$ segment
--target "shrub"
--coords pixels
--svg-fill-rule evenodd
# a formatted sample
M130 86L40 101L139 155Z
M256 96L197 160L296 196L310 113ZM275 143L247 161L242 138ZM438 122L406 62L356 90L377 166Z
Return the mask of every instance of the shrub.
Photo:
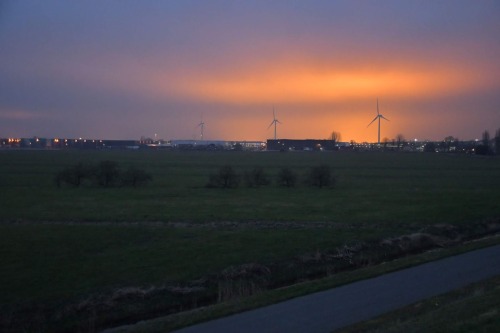
M265 290L271 278L271 272L269 268L263 265L255 263L250 263L237 266L231 266L222 271L218 280L218 298L219 302L249 296Z
M106 187L110 187L114 185L118 181L120 174L119 168L117 163L113 161L106 160L100 162L96 169L96 177L98 182L100 186Z
M117 162L105 160L96 165L85 165L82 163L73 166L67 167L56 174L54 179L57 187L61 187L65 183L77 187L81 186L86 179L98 186L105 187L111 187L117 185L131 186L136 187L150 181L153 177L143 170L131 167L123 173L120 170Z
M332 176L330 167L324 164L311 168L308 176L307 181L311 186L316 186L320 188L328 186L333 186L335 181L334 177Z
M287 167L283 167L278 174L277 178L277 182L279 186L292 187L294 187L296 183L297 177L297 175L289 168Z
M83 182L84 178L91 178L93 173L91 166L87 166L80 162L76 165L67 167L56 174L55 180L57 187L61 187L64 182L75 187L79 187Z
M129 167L122 175L121 180L122 185L127 186L131 186L136 187L144 184L152 180L152 176L144 170L133 167Z
M220 168L217 174L211 174L209 177L209 182L206 187L229 188L236 188L239 184L240 177L236 173L232 167L228 165L225 165Z
M245 172L244 177L247 186L250 187L256 187L268 185L270 181L263 168L261 167L256 167L249 171Z
M75 181L72 174L70 169L69 168L65 168L57 173L54 178L57 187L62 187L63 183L67 183L76 187L80 186L80 182L75 182Z

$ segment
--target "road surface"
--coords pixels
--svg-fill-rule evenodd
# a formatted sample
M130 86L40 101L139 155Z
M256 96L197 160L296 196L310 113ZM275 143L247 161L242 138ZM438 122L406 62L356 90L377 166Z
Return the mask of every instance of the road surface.
M256 332L265 333L285 332L290 333L296 332L325 333L365 320L433 296L439 295L500 274L500 245L495 246L432 262L332 289L308 295L250 311L199 324L176 331L176 333L223 333L227 332L252 333Z

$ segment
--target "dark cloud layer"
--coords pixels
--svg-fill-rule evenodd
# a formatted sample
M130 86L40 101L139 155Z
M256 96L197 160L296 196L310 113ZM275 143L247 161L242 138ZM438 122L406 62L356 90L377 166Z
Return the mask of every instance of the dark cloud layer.
M341 131L345 140L374 140L375 136L365 125L374 117L376 96L391 122L385 126L385 136L392 137L401 132L410 137L438 139L451 134L465 139L477 137L485 130L494 131L500 126L500 3L496 1L255 1L169 1L159 2L115 1L1 1L0 15L0 136L59 136L101 138L135 138L157 134L167 139L196 137L196 125L203 114L208 138L262 140L272 135L266 130L274 104L282 118L281 136L325 138L331 130Z

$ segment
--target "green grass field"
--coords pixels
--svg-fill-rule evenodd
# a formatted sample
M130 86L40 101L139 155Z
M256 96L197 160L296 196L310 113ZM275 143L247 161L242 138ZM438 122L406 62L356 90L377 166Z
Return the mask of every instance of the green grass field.
M0 217L4 221L134 221L178 221L196 222L219 221L323 221L341 223L405 223L464 222L497 214L500 183L500 162L499 158L429 154L355 153L277 153L213 152L103 151L15 151L0 153L0 183L3 206ZM260 165L273 178L281 167L290 167L300 175L306 174L309 168L323 163L330 165L337 179L337 186L331 190L320 190L302 185L290 189L273 186L255 189L242 187L230 190L205 189L209 175L225 164L233 166L239 173ZM153 182L147 187L138 189L126 188L101 189L97 188L56 188L53 181L55 173L64 167L81 162L88 163L112 159L124 167L132 165L145 169L153 175Z
M0 306L5 327L15 326L16 320L23 321L25 331L46 329L47 313L59 311L90 296L111 293L118 288L170 285L196 279L207 274L216 274L228 266L254 262L266 264L321 250L333 249L350 241L376 239L414 232L427 225L442 223L462 225L500 216L500 159L458 155L373 153L172 152L157 151L0 151L0 187L2 192L0 216ZM335 188L319 189L300 183L294 188L284 188L273 185L259 188L213 189L206 187L209 175L228 163L240 173L260 165L273 179L281 167L289 167L300 175L306 175L310 167L322 164L330 165L337 180ZM144 169L153 175L152 183L140 188L56 187L53 180L59 170L79 162L94 163L104 160L117 161L124 169L131 165Z

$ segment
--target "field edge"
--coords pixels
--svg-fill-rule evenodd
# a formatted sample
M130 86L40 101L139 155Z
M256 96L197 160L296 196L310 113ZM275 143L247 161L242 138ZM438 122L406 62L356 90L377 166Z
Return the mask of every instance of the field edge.
M220 318L284 301L309 294L334 288L354 282L371 278L429 262L500 244L500 234L467 242L459 246L433 250L420 254L405 257L377 265L337 274L333 276L301 283L261 293L242 300L221 303L167 316L141 321L137 323L104 330L103 333L115 333L170 332L177 329Z

